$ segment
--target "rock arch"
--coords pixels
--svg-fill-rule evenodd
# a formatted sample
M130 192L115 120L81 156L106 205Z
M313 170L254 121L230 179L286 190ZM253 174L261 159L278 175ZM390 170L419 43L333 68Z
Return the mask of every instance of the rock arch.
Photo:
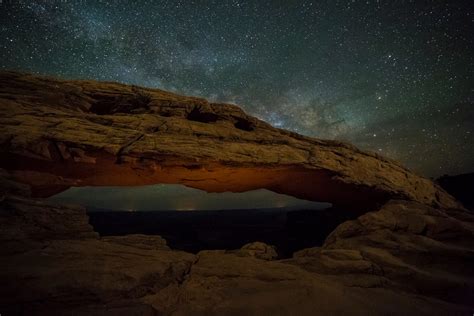
M456 201L431 181L413 173L396 162L372 153L362 151L349 144L307 137L273 127L266 123L248 115L235 105L210 103L203 99L182 96L159 90L142 88L115 83L87 81L66 81L11 72L0 74L2 123L0 140L2 152L0 166L13 171L18 179L31 185L36 196L47 196L72 186L97 185L141 185L159 183L178 183L212 192L233 191L238 192L262 188L311 200L328 202L354 209L373 209L391 199L411 200L434 206L451 207L459 206Z

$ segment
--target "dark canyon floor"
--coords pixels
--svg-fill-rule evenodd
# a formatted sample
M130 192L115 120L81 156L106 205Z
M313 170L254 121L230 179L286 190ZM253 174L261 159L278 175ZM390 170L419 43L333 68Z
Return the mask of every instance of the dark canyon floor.
M472 315L474 308L474 215L438 184L412 172L395 161L341 142L311 138L277 128L244 113L238 106L211 102L198 98L182 96L163 91L107 82L62 80L14 72L1 72L0 81L0 315L390 315ZM291 234L308 243L282 251L256 240L237 249L201 250L205 242L196 247L174 249L181 241L172 235L188 233L198 241L217 242L226 235L193 236L192 227L201 221L196 217L191 218L188 228L167 224L169 243L163 236L142 234L149 231L133 231L134 217L116 219L116 214L96 213L89 217L84 207L54 204L46 198L75 186L138 186L158 183L181 184L211 192L243 192L262 188L303 199L332 203L334 210L343 210L343 216L330 224L321 225L311 212L302 212L291 223L289 214L284 225L296 224ZM272 225L264 214L254 215L255 225ZM140 220L139 226L153 229L153 219ZM191 215L208 217L202 223L219 218L216 214ZM277 216L272 223L282 223Z
M101 210L88 208L88 214L92 228L102 236L120 236L132 234L158 235L164 238L170 248L195 253L204 250L237 249L251 242L258 241L275 246L280 259L291 257L294 252L307 248L321 246L326 238L339 224L348 220L357 218L357 213L331 209L318 209L294 210L283 208L224 210L208 211L204 210L186 211L123 211Z

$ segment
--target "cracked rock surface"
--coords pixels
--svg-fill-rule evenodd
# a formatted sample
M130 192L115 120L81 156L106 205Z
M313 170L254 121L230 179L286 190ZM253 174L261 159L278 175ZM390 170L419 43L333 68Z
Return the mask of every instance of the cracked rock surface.
M79 207L59 206L26 196L13 196L8 193L0 204L0 295L0 309L8 315L24 314L127 315L335 315L339 314L362 315L404 314L409 315L468 315L472 309L474 252L473 248L474 216L460 211L445 212L412 202L392 201L378 211L365 214L356 220L343 223L330 236L322 247L301 250L290 259L269 261L251 256L244 256L237 251L202 251L196 255L169 249L161 237L138 235L99 238L87 223L86 211ZM25 211L28 207L32 212L25 217Z
M374 154L363 152L350 145L310 138L278 129L247 115L236 106L210 103L201 99L175 95L167 92L117 84L88 81L65 81L10 72L0 74L0 313L7 315L394 315L471 315L474 307L474 215L432 182L409 171L397 163ZM40 198L79 185L140 185L154 183L179 183L211 191L242 191L263 188L318 201L325 201L360 212L358 219L341 223L327 238L323 247L304 249L285 260L261 260L275 258L270 246L258 242L237 250L208 250L193 254L170 249L162 237L139 235L100 237L94 232L83 207L52 204Z

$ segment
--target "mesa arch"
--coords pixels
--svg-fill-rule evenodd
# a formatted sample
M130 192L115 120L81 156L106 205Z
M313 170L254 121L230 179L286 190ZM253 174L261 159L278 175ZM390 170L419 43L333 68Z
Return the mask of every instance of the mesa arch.
M449 208L460 206L455 200L431 181L413 173L396 162L373 153L364 152L349 144L307 137L277 128L246 114L237 105L210 103L204 99L182 96L159 90L106 82L86 81L66 81L14 72L2 72L0 76L0 111L2 119L0 138L1 148L0 168L8 169L17 180L30 184L34 195L45 197L66 189L71 186L142 185L161 183L178 183L212 192L232 191L237 192L263 188L305 199L331 203L354 209L373 209L391 199L411 200L434 206Z

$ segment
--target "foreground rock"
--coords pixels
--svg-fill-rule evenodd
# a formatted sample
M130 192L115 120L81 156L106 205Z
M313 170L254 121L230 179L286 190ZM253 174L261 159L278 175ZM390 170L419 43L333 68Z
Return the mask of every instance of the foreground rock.
M277 252L274 246L268 245L264 243L260 242L254 242L245 245L238 251L236 253L241 256L247 256L256 258L269 261L271 260L275 260L278 256Z
M457 305L411 292L404 292L399 289L381 286L362 286L354 284L347 284L347 280L357 278L361 280L368 277L364 275L344 274L337 276L313 272L289 262L279 261L268 261L218 252L208 251L199 254L199 259L193 266L188 277L179 288L174 290L176 302L172 308L163 311L175 315L446 315L467 313L471 308L461 305ZM147 301L157 307L163 307L161 300L150 297Z
M171 250L167 245L166 240L160 236L153 236L138 234L130 234L132 235L120 236L112 236L102 237L101 240L104 241L122 245L130 246L132 247L150 250Z
M245 113L235 105L210 103L203 99L181 96L163 91L113 83L88 81L65 81L11 72L2 72L0 76L0 167L15 171L14 176L23 182L31 184L35 196L48 196L72 186L91 185L141 185L159 183L179 183L209 191L242 191L264 188L306 199L331 202L348 208L375 209L390 199L414 200L425 204L446 207L457 207L458 203L431 181L415 174L393 161L374 154L361 151L349 144L306 137L273 127Z
M135 235L123 237L109 237L100 239L87 222L87 217L83 208L66 206L54 206L49 203L25 197L6 196L0 205L0 311L6 315L27 314L79 314L138 315L155 314L157 310L142 302L142 298L159 292L166 287L181 283L196 259L195 255L177 251L170 251L163 240L158 236L149 236Z
M26 249L38 247L52 240L65 240L98 239L98 234L94 232L89 224L84 208L71 206L61 206L39 200L23 197L6 195L1 202L0 233L0 253L5 254L9 254L22 251Z
M467 210L437 209L415 202L391 201L380 210L362 215L356 220L343 223L328 237L323 247L301 250L290 259L268 261L276 257L273 247L258 242L249 244L236 251L203 251L196 255L169 249L162 237L138 235L99 237L93 232L83 208L56 205L26 196L11 195L7 192L0 204L0 310L7 315L39 314L110 315L256 315L264 314L287 315L382 315L393 314L416 315L470 315L473 309L474 281L474 218Z
M461 210L439 210L415 202L399 201L391 201L376 212L371 212L361 216L356 220L343 223L328 237L323 247L302 250L294 254L294 258L286 261L313 272L338 276L344 276L340 279L348 286L393 288L408 292L413 292L460 304L472 305L474 293L474 216L469 212Z

